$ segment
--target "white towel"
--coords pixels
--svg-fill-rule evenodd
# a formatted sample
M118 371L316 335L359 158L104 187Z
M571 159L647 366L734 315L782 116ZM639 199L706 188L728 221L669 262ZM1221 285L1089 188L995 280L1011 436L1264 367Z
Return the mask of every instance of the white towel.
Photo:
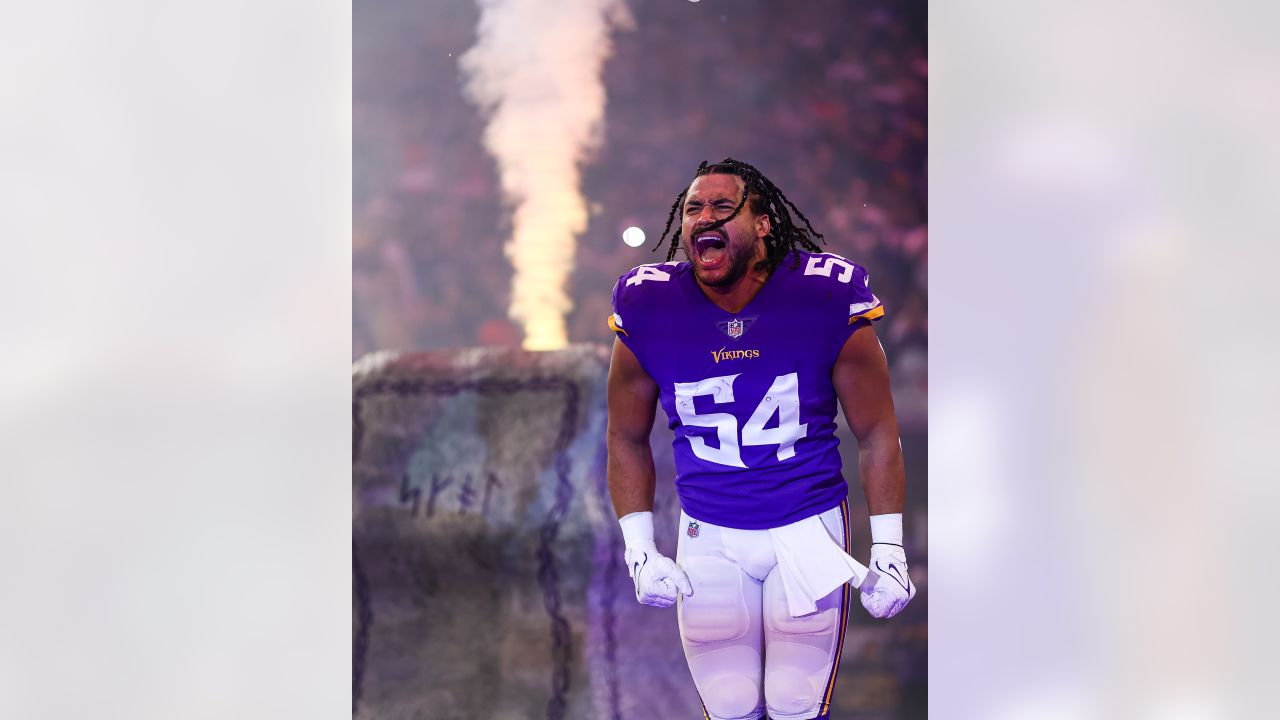
M855 586L861 585L869 569L848 555L831 537L818 516L812 516L798 522L779 528L769 530L777 557L790 615L796 617L816 612L816 600L822 598L852 578Z

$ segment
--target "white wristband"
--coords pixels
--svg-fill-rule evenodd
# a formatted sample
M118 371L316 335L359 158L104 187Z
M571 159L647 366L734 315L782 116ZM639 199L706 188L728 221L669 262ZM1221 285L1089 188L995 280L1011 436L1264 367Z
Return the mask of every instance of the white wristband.
M873 543L885 543L903 546L902 513L870 515L871 536Z
M625 547L630 548L656 548L654 540L653 515L651 511L632 512L619 520L624 539Z

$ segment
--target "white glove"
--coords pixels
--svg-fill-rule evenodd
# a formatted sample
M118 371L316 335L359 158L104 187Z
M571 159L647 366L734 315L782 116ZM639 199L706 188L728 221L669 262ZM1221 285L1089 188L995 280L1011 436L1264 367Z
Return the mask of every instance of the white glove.
M876 576L874 584L869 590L864 585L861 595L861 603L873 617L884 619L890 618L899 613L916 594L916 585L910 580L904 550L898 545L874 544L871 549L869 568Z
M625 561L634 584L638 602L655 607L669 607L676 602L678 593L692 595L691 584L686 574L674 561L658 552L653 539L652 512L636 512L619 519L626 546Z
M874 583L869 587L864 582L860 598L863 605L873 617L884 619L891 618L900 612L916 594L916 586L910 579L904 550L902 546L901 513L871 516L873 542L868 569L875 573Z

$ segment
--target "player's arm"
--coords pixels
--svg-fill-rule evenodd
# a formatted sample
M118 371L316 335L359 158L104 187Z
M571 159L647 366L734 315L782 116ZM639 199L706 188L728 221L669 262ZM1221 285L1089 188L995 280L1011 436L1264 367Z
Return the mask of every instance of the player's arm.
M646 604L665 608L675 603L678 593L693 594L688 577L674 562L657 551L654 536L652 513L655 488L655 472L649 437L654 420L658 391L657 385L640 364L634 353L621 342L615 340L608 378L608 424L606 433L608 485L625 541L625 562L635 585L637 601Z
M886 356L871 326L865 322L844 344L833 369L833 384L851 430L859 443L859 476L869 510L872 539L869 568L877 573L877 578L869 591L864 584L861 601L874 617L887 618L899 613L915 594L916 589L908 574L903 537L902 524L905 490L905 475L898 427L894 411Z
M887 359L872 326L865 324L846 341L833 368L833 384L850 428L859 445L859 476L868 505L869 515L901 514L904 506L905 476L898 428L890 389Z
M606 438L608 461L607 468L608 484L616 513L619 519L634 512L652 511L655 487L655 471L649 440L654 420L658 391L657 385L643 368L632 351L620 341L615 340L607 383L608 420Z

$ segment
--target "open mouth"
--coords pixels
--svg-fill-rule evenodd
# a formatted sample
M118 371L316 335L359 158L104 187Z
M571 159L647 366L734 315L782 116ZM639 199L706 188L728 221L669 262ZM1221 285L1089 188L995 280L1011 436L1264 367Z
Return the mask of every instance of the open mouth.
M727 245L726 240L716 233L706 233L695 236L694 249L700 262L705 266L717 265L726 255Z

